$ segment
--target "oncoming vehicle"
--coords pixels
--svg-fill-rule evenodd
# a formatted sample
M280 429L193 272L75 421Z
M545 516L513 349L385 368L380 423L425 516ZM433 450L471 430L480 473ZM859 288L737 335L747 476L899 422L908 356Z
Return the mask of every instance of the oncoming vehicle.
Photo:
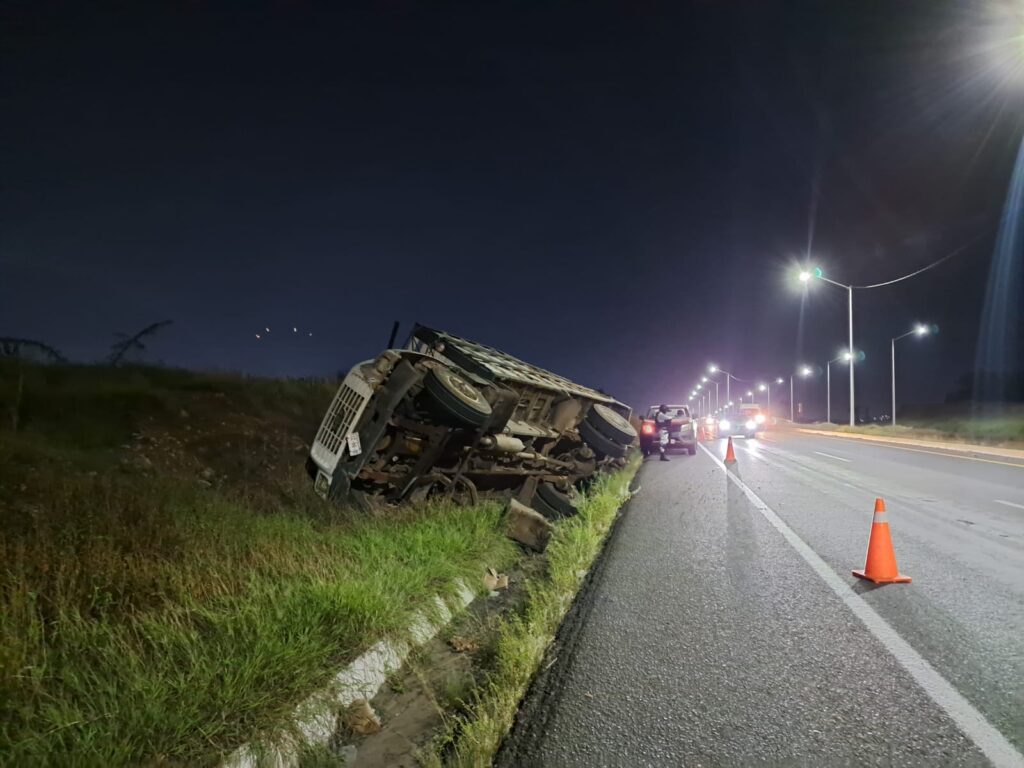
M697 453L695 429L696 425L691 416L689 405L668 405L668 410L672 417L669 433L669 441L666 447L668 451L674 450L688 452L691 456ZM661 405L653 405L641 423L640 436L640 447L645 457L657 452L660 435L655 419Z
M757 432L763 430L766 422L766 417L756 405L749 404L741 406L737 413L729 417L722 418L718 424L719 437L726 437L741 435L749 439L756 437Z
M345 377L316 434L306 466L317 493L326 499L369 507L384 501L421 500L432 495L447 494L475 502L479 491L504 491L549 518L575 514L571 492L603 468L625 465L625 456L638 437L629 420L630 408L604 393L575 383L502 352L443 331L415 325L405 347L385 350L374 359L355 365Z

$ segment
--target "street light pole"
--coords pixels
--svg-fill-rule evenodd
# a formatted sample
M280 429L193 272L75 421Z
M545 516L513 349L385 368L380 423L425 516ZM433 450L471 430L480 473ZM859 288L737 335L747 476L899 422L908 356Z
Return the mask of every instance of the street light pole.
M791 423L795 423L794 402L794 377L797 372L804 377L811 375L812 369L808 366L804 365L799 368L799 371L794 371L790 376L790 397ZM778 379L778 383L782 383L782 379Z
M908 336L915 335L920 337L928 334L932 330L929 326L922 324L917 324L912 330L891 339L891 398L892 404L891 425L895 426L896 422L896 375L895 352L895 342Z
M853 288L852 285L848 287L848 349L852 355L854 349L853 326ZM855 427L855 395L854 366L852 358L849 365L850 415L850 426Z
M806 270L800 273L799 278L801 282L806 283L815 278L847 290L848 296L848 349L852 351L854 347L853 324L853 284L845 285L824 276L820 268L816 268L812 271ZM850 401L850 411L849 422L851 427L855 426L855 388L854 367L851 362L849 377ZM865 287L878 287L876 286L861 286Z
M830 361L826 364L827 378L827 422L831 425L831 407L830 384L830 367L832 363L846 360L850 366L852 371L853 365L853 357L852 352L848 351L838 357Z
M830 384L830 369L831 361L826 364L827 376L827 423L831 424L831 412L830 405L831 407Z
M720 372L726 375L726 380L727 390L726 401L731 403L731 399L730 378L737 378L730 373L714 364L708 366L708 371L712 374Z

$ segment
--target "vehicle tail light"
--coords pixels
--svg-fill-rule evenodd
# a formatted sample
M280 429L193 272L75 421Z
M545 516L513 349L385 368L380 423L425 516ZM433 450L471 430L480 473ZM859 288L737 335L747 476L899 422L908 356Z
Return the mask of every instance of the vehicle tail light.
M655 430L655 425L651 422L644 422L642 425L642 433L646 435L650 435L654 434Z

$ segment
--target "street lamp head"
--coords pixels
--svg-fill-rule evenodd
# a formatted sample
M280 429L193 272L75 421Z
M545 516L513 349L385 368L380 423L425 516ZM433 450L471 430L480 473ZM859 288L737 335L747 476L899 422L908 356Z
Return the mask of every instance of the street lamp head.
M819 266L812 269L802 270L798 276L800 282L807 284L811 279L819 279L823 277L823 272Z
M847 362L852 359L853 355L848 349L842 353L841 358L842 360Z
M708 367L708 371L711 373L715 373L719 370L717 365L711 363Z
M753 391L748 390L746 394L747 396L752 397L753 395Z
M698 392L699 391L702 389L702 385L701 384L697 384L695 388Z
M783 384L783 379L780 377L776 379L775 383L780 385Z
M734 403L733 401L729 401L728 404L730 407L734 405Z
M922 336L926 335L931 331L928 325L918 323L914 329L914 333L918 336Z
M701 380L703 383L707 383L708 379L706 376L704 378L703 376Z
M823 271L819 266L812 269L806 269L800 272L798 276L801 283L807 284L813 279L823 279Z
M806 366L801 367L799 372L801 376L805 377L810 376L813 372L810 366L804 365Z
M767 384L762 383L758 385L758 391L764 392L767 388Z

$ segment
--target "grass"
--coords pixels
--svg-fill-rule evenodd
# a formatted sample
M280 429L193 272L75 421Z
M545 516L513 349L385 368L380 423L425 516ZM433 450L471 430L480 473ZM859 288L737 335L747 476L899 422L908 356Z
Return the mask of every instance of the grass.
M424 761L427 765L475 768L489 765L512 725L520 703L583 580L601 549L621 505L628 496L628 487L640 464L635 459L627 468L616 474L601 477L593 486L580 506L580 515L558 523L547 552L547 571L542 579L527 584L528 594L523 609L500 623L492 653L488 654L488 674L472 695L464 713L453 721L446 735Z
M859 426L818 424L808 426L814 428L829 429L841 432L889 437L901 437L917 439L1024 447L1024 411L1016 409L1004 415L994 416L947 415L930 418L903 418L897 426L868 424Z
M0 765L214 764L223 753L259 734L286 726L294 706L378 638L405 630L414 611L429 607L432 595L448 593L457 577L476 581L485 565L506 566L517 551L504 537L497 502L470 508L444 504L398 510L386 519L357 517L319 502L302 470L304 447L333 389L321 382L277 382L140 367L117 369L76 366L24 366L0 364Z

